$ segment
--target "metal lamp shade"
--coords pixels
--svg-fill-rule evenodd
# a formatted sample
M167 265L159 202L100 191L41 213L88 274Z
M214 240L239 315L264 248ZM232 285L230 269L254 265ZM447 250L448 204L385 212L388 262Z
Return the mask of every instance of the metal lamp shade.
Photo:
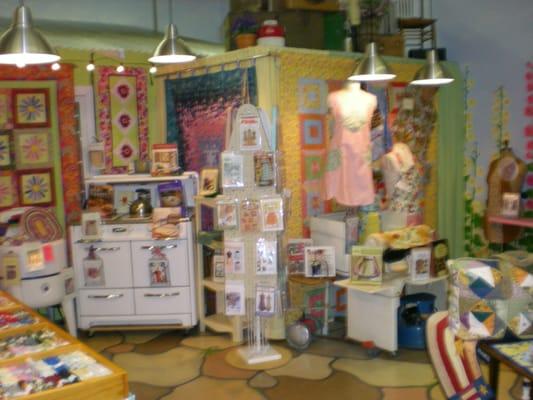
M438 61L437 51L433 49L427 52L426 57L426 64L416 72L414 79L410 84L412 85L427 86L438 86L450 83L454 80L444 66Z
M375 42L367 44L364 57L358 65L352 75L347 79L362 82L369 81L387 81L395 78L396 76L390 69L386 62L379 56Z
M175 25L172 23L168 25L166 33L163 39L156 48L152 56L148 60L149 62L159 64L183 63L192 61L197 58L191 51L182 39L178 37L177 29Z
M60 58L43 36L38 31L34 29L30 10L26 5L22 5L16 8L13 17L13 21L10 27L0 38L0 64L13 64L17 65L40 64L52 63L58 61Z

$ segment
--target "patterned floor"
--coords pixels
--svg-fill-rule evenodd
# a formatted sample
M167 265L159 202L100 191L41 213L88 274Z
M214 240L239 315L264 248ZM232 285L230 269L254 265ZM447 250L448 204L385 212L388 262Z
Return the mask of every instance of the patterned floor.
M426 352L400 349L395 357L384 351L373 358L358 344L338 339L317 338L305 352L291 350L284 341L272 343L288 353L285 365L264 370L251 370L234 367L230 357L236 353L236 346L230 341L229 336L209 334L192 334L187 337L182 331L143 331L139 332L97 332L92 338L82 334L80 339L128 371L130 390L138 400L209 399L226 400L284 399L305 400L342 399L395 400L405 399L414 400L430 399L435 400L445 399L434 374ZM521 399L521 380L512 372L502 367L498 399ZM484 374L488 373L485 365Z

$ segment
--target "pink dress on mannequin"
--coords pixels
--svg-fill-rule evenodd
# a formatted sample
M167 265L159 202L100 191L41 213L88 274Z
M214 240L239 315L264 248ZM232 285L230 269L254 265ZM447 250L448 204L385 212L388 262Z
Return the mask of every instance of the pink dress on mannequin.
M335 198L338 203L348 206L368 205L374 202L374 191L371 164L371 146L370 133L372 116L377 105L377 100L375 96L360 89L357 84L352 84L348 88L333 92L328 97L328 102L334 121L334 132L329 145L324 176L325 180L325 199Z

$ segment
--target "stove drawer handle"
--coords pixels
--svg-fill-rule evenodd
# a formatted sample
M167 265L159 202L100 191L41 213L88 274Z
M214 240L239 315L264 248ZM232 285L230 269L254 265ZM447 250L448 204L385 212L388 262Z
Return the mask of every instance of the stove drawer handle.
M177 248L179 246L176 244L171 244L169 245L161 245L159 246L155 245L145 246L141 246L141 249L146 250L151 250L156 248L160 250L167 249Z
M120 298L124 296L122 293L118 293L120 294L116 294L98 295L88 295L88 298L95 299L103 299L108 300Z
M94 251L119 251L120 249L120 247L94 247Z
M169 297L175 297L180 295L180 292L175 292L171 293L160 293L162 294L148 293L144 294L144 297L156 297L160 298Z

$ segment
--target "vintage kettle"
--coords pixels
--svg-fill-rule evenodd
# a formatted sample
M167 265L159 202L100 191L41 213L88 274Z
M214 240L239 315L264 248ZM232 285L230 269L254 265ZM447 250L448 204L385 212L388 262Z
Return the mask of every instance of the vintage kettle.
M137 189L136 191L137 195L137 199L133 201L130 205L129 209L129 213L131 217L141 217L139 218L147 217L151 215L152 211L151 199L150 190L146 189Z

